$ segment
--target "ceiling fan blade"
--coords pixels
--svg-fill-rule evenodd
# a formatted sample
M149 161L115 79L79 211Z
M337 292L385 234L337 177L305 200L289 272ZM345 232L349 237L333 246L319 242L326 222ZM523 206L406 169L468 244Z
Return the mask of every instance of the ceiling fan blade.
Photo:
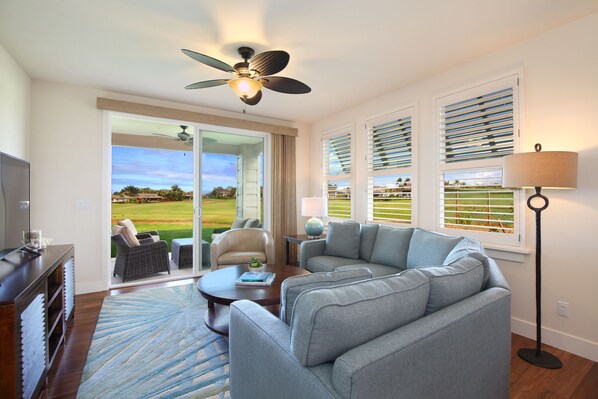
M261 100L262 96L262 92L260 89L254 97L250 98L246 98L240 97L240 98L245 104L250 105L256 105Z
M275 51L269 51L258 54L249 60L249 65L250 69L257 71L261 77L262 76L273 75L283 70L288 64L290 57L288 53L284 51L277 50Z
M191 58L195 60L204 64L223 71L228 72L234 73L235 71L233 67L224 62L214 58L191 50L185 49L181 49L182 52Z
M311 92L311 88L305 84L297 80L289 78L283 77L277 77L270 76L259 79L263 86L271 90L283 93L290 94L303 94Z
M226 84L229 80L230 79L218 79L214 80L211 80L199 82L185 86L185 89L194 89L207 88Z

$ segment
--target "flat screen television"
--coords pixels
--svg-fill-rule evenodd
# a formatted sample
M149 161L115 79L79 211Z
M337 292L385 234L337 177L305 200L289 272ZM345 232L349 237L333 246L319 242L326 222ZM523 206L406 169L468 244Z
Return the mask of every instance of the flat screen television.
M9 155L4 153L0 152L0 259L4 259L7 255L24 247L29 242L24 238L29 236L30 228L30 166L28 162Z

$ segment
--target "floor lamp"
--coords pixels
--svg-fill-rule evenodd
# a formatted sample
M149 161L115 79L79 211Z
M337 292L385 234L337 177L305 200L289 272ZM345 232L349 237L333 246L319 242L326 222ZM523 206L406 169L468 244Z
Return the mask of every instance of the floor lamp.
M522 188L534 188L536 192L527 199L527 206L535 212L536 230L536 250L535 255L536 277L536 349L520 348L518 354L521 358L536 366L549 369L557 369L562 367L562 363L556 356L541 350L541 212L547 208L549 203L548 198L540 193L542 188L575 188L577 184L577 164L578 154L574 152L554 151L541 152L542 146L536 143L534 152L513 154L503 158L503 187Z

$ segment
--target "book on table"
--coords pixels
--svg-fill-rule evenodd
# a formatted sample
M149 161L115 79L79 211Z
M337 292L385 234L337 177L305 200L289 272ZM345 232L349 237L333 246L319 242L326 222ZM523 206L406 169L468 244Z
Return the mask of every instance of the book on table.
M269 272L244 272L236 281L236 285L261 286L270 286L275 277L275 273Z

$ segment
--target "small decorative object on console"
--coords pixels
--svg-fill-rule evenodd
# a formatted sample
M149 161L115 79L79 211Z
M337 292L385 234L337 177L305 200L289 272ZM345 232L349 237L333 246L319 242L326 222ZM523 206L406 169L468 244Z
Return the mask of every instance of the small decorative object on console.
M252 256L249 266L251 271L259 271L263 270L263 265L255 256L253 258Z

